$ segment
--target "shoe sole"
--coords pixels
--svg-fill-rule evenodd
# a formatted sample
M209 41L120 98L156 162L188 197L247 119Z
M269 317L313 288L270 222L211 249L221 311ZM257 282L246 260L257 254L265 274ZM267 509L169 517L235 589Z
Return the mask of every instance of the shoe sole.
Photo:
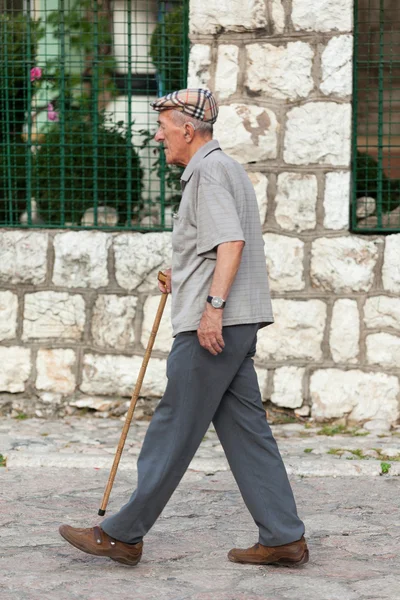
M135 566L140 562L141 558L142 557L140 557L133 562L123 557L117 558L119 557L108 557L115 562L126 565L127 566Z
M304 553L302 558L298 561L291 561L285 558L274 561L252 561L236 559L232 557L228 556L229 560L234 563L244 564L263 565L276 565L290 567L297 567L305 564L309 562L309 553L308 548Z
M131 566L136 566L141 559L141 554L138 559L134 559L134 561L130 560L126 557L120 556L119 558L118 556L112 557L106 554L97 553L86 548L80 545L74 540L70 539L64 535L61 531L59 531L60 535L70 544L74 547L83 552L88 554L105 558L109 558L114 561L120 563Z

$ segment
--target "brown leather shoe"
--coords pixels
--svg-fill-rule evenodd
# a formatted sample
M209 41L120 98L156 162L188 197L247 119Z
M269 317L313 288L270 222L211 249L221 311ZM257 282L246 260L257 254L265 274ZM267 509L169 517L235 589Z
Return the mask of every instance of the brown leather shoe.
M300 540L280 546L270 547L257 543L253 547L246 549L232 549L228 555L228 559L233 562L264 565L271 564L276 564L286 566L299 566L308 562L309 558L309 553L305 539L303 536Z
M132 545L113 539L98 526L91 528L75 528L68 525L61 525L59 529L60 535L73 546L86 553L94 555L108 557L117 562L133 566L137 565L141 558L142 554L143 542Z

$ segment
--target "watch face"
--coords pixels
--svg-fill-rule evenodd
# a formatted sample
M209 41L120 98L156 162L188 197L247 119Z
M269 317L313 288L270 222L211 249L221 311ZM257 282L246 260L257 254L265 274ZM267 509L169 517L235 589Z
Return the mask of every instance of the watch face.
M211 302L211 303L214 308L221 308L224 302L222 298L214 296Z

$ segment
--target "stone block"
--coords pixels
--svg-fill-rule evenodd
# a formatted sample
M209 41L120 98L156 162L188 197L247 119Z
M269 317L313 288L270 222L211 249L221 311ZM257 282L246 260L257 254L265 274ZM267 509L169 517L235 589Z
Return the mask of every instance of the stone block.
M330 333L330 348L333 360L337 363L356 363L359 352L360 326L360 320L359 313L356 301L351 299L339 299L334 303Z
M315 164L349 166L351 154L351 105L332 102L310 102L305 105L293 108L287 113L287 125L284 143L284 161L288 164L302 165Z
M251 44L247 46L246 86L252 93L261 93L273 98L288 100L296 100L307 97L314 87L312 75L312 68L314 52L308 43L297 41L278 46L267 43L259 44Z
M275 370L274 377L274 390L271 396L271 401L278 406L288 408L301 408L303 401L303 377L305 372L304 368L292 366L285 366Z
M292 20L295 31L303 30L308 31L327 32L337 30L347 32L352 30L353 22L353 0L319 0L317 5L313 4L310 0L293 0L292 11Z
M321 369L312 374L310 382L310 391L312 403L312 416L317 420L348 417L350 421L358 421L369 420L378 418L390 423L394 423L398 417L399 413L397 396L399 392L399 381L397 377L377 372L371 372L367 373L360 370Z
M279 127L276 115L272 110L254 105L237 104L233 103L228 106L221 106L218 119L215 125L215 137L219 140L224 151L239 162L244 164L276 158L277 154L277 135Z
M83 371L83 379L80 389L90 395L110 395L131 396L144 358L140 356L129 357L118 355L102 355L86 354L84 358ZM149 361L140 396L160 398L163 394L167 383L166 372L166 361L162 359L153 358Z
M303 405L303 406L299 408L294 410L295 415L299 417L307 417L309 416L311 411L310 406L306 405Z
M63 399L63 395L60 393L47 392L43 392L39 394L40 398L40 401L45 404L50 404L57 405L61 404L61 403Z
M301 239L269 233L263 236L265 244L264 248L267 264L270 287L272 291L281 292L304 289L305 285L303 272L304 244Z
M249 178L254 188L257 200L259 210L260 220L262 226L264 225L267 213L268 203L267 193L268 187L268 179L263 173L259 172L248 172Z
M239 47L235 45L225 45L223 44L218 46L218 55L214 89L218 94L220 100L227 98L236 92L237 88L237 82L239 71Z
M379 365L390 368L393 367L400 373L400 337L383 332L368 335L366 339L367 355L367 360L369 364Z
M0 291L0 341L9 339L13 339L16 335L17 323L18 301L18 296L10 291Z
M171 240L171 233L165 232L163 233L149 233L145 234L137 233L121 234L115 237L113 242L115 257L115 271L117 282L121 287L129 291L134 291L142 293L153 293L158 291L157 279L158 271L171 266L171 257L172 253Z
M16 393L25 391L25 385L29 377L31 370L31 353L29 349L16 346L12 346L10 347L0 347L0 364L3 366L0 370L0 391L5 392Z
M275 200L276 204L275 217L277 222L282 229L293 231L302 231L316 228L316 208L318 189L316 176L311 174L289 173L280 173L277 180L277 192Z
M265 28L267 24L267 19L266 8L264 0L254 0L244 3L239 0L209 0L205 3L204 0L191 0L190 5L190 30L192 34L214 34L224 31L234 31L239 32L256 30Z
M324 227L328 229L337 230L344 229L348 230L349 226L351 177L351 173L347 171L342 172L332 172L326 174L324 201Z
M352 35L343 35L332 38L328 43L322 54L321 60L322 76L322 80L320 88L324 95L333 95L339 97L351 96L352 92L353 51L354 40Z
M272 0L271 13L274 31L276 33L283 33L285 28L285 12L282 0Z
M255 366L255 369L260 390L262 401L266 401L267 399L267 393L266 395L267 390L268 374L268 370Z
M356 237L345 236L332 238L319 238L312 243L311 276L312 284L315 288L340 293L367 291L371 289L374 279L374 269L378 256L378 252L375 243Z
M54 239L55 263L54 262L53 284L72 288L81 287L99 288L108 285L107 257L112 238L111 234L92 231L71 231L57 234Z
M0 254L2 258L0 262L0 283L12 284L14 285L24 283L36 285L44 282L46 277L47 267L47 258L48 234L44 232L26 231L8 231L4 230L0 232Z
M171 298L169 298L166 304L163 315L154 344L153 349L168 353L170 351L173 340L172 334L171 315ZM141 341L144 348L146 348L148 342L160 301L161 295L151 296L146 299L144 306Z
M74 350L70 349L39 349L36 362L37 375L36 382L36 389L48 392L53 392L65 395L75 392L76 382L74 372L76 357Z
M369 328L378 328L391 327L397 330L400 330L400 298L394 298L386 296L374 296L366 299L364 310L364 323Z
M396 293L400 293L400 234L394 234L386 237L385 247L384 262L382 272L382 276L384 288L388 291Z
M78 408L88 408L97 412L107 412L115 406L115 401L103 397L99 397L85 396L69 403L69 405ZM137 413L135 410L135 416L137 419Z
M43 291L25 295L24 317L22 338L26 340L34 338L49 338L77 340L82 339L85 322L85 303L83 297L77 294L72 295L64 292Z
M188 74L188 88L208 88L210 78L211 54L211 49L209 45L203 44L194 44L191 48L189 57Z
M257 357L259 361L269 360L278 361L292 359L321 360L322 356L322 343L326 320L326 306L324 302L317 300L298 301L281 299L274 299L273 304L275 323L260 330L258 337Z
M106 348L108 347L123 350L135 343L134 326L134 320L136 312L137 298L130 296L123 297L109 294L111 295L99 295L94 306L91 327L93 343L97 346Z

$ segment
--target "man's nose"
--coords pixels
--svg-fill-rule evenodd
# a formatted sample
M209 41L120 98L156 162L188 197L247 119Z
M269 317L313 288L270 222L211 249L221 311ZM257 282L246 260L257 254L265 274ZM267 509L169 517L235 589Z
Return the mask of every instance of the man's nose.
M160 142L164 140L164 137L160 128L156 131L156 132L154 137L155 141Z

